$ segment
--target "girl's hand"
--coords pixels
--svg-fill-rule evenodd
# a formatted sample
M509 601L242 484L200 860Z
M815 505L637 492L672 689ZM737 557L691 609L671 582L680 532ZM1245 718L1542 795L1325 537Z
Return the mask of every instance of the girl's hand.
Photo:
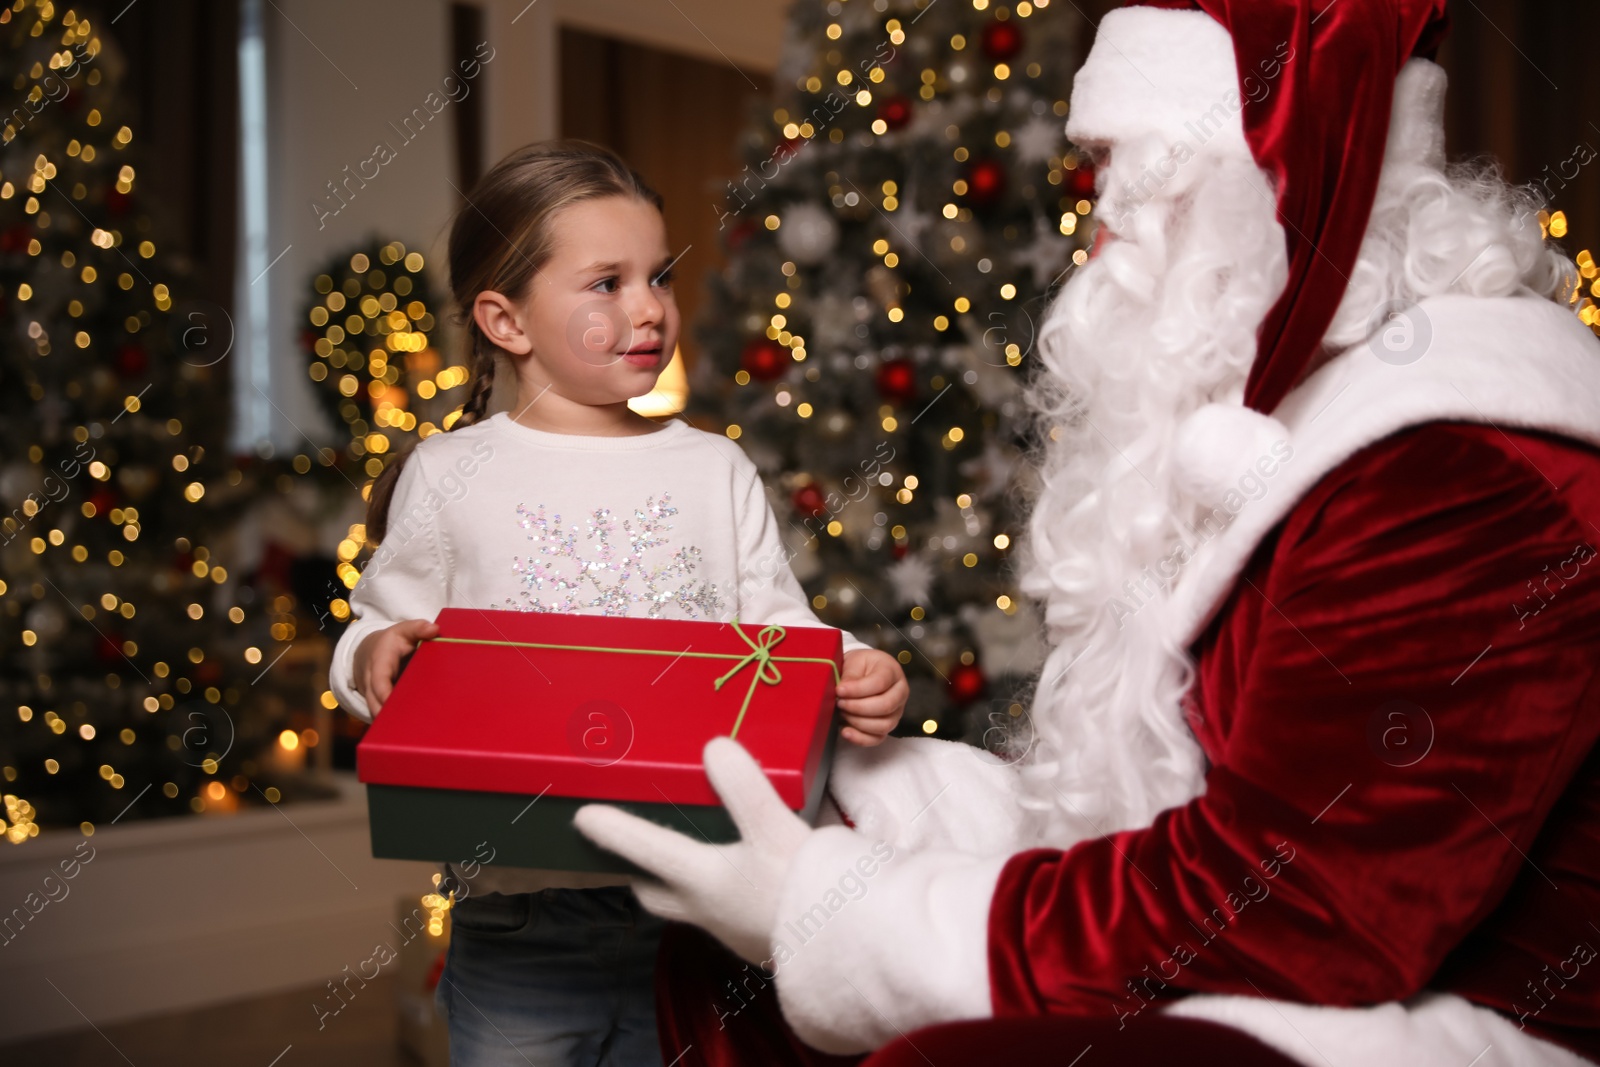
M403 658L413 652L421 641L438 635L440 631L436 622L420 619L399 622L369 635L357 647L353 661L354 685L366 701L370 715L374 717L390 696Z
M846 725L840 733L844 739L863 746L874 746L881 743L898 724L909 696L909 687L899 662L889 654L879 649L857 649L845 654L841 680L837 688L838 706L843 710Z

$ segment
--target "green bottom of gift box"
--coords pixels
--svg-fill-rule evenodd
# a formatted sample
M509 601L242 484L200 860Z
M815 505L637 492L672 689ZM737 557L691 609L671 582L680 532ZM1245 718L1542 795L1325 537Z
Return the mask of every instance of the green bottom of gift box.
M369 784L367 790L373 856L380 858L440 861L462 866L469 861L490 865L567 871L641 873L635 865L593 844L573 826L575 811L593 799ZM699 840L719 844L738 840L738 830L723 806L603 801ZM819 771L799 815L809 824L815 824L826 786L826 774ZM836 733L831 732L822 769L829 767Z

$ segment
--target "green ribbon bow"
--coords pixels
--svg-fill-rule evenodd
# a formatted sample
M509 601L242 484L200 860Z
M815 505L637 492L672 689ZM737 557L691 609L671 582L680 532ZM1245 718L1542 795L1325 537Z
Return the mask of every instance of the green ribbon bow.
M741 629L736 618L733 623L736 632L752 649L726 673L714 682L714 689L720 691L724 683L753 661L756 667L730 735L736 737L758 683L776 685L781 683L782 676L775 662L771 650L786 637L786 629L771 623L760 630L755 641ZM798 657L783 657L787 660L802 659ZM832 660L825 661L832 665Z

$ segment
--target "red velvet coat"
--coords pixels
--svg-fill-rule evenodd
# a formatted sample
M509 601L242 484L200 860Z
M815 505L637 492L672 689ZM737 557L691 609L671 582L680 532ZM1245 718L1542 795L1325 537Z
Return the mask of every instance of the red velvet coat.
M1252 994L1316 1004L1367 1005L1438 988L1507 1013L1534 1032L1600 1060L1600 688L1600 452L1569 441L1475 425L1437 423L1406 431L1366 449L1323 479L1255 553L1224 609L1199 641L1189 720L1210 762L1203 796L1162 814L1146 829L1014 857L1003 872L990 914L990 982L997 1017L1045 1013L1136 1015L1154 1000L1197 991Z

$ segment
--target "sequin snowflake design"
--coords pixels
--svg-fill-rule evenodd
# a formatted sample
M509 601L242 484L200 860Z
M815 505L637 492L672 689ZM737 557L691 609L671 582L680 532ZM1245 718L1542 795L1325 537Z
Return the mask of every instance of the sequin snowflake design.
M560 514L548 517L543 503L535 511L518 504L519 523L539 547L530 558L514 557L512 565L523 586L517 598L506 598L506 605L518 610L627 616L635 604L645 606L645 617L657 618L668 605L676 605L688 619L719 617L724 600L713 582L691 578L702 556L699 547L685 546L655 565L646 564L645 553L669 548L670 517L679 513L670 503L670 493L663 493L658 504L653 495L629 517L617 518L609 508L596 508L579 526L565 526Z

